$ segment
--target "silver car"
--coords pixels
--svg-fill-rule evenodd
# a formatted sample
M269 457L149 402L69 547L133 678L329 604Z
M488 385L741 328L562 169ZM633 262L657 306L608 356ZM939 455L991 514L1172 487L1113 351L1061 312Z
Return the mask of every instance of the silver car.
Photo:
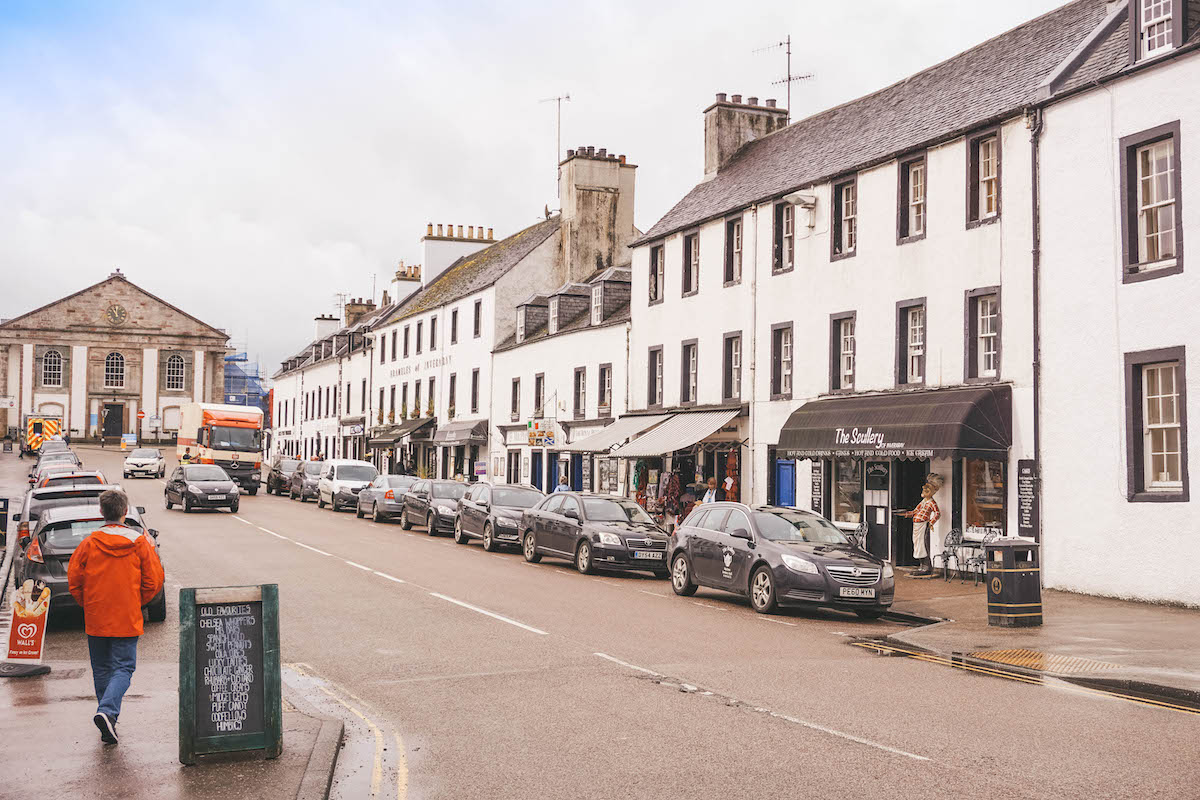
M139 448L133 450L126 458L123 465L123 477L127 479L136 476L154 477L163 478L165 474L165 462L163 454L160 450L149 448Z
M380 475L358 494L356 514L360 519L369 514L374 521L381 521L393 516L399 515L403 507L403 495L417 480L416 476L398 475Z

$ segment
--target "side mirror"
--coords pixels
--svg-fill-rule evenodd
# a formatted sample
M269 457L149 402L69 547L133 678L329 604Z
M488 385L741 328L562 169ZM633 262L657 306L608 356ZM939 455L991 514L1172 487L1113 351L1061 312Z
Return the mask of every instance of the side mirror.
M749 531L744 528L736 528L729 532L732 537L750 541L752 537Z
M143 515L146 513L146 509L142 506L137 506L136 508L139 514L139 515Z
M147 533L157 540L159 534L158 530L154 529L147 529Z
M569 508L564 511L564 517L575 520L579 520L579 514L577 510L573 508Z
M21 512L16 512L12 514L12 520L15 521L19 522L21 517Z

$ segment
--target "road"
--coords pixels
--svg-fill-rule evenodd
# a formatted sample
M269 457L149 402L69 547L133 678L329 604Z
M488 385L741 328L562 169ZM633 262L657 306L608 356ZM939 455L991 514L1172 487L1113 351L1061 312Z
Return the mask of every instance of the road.
M272 496L242 497L240 513L165 511L160 480L125 481L133 503L144 505L160 539L170 592L168 624L147 627L140 660L173 662L177 659L176 599L178 587L279 583L283 656L292 686L328 687L326 704L362 714L384 751L383 770L343 776L341 795L425 798L927 797L1092 798L1196 797L1199 774L1195 757L1200 718L1050 686L1027 685L912 660L877 656L851 643L897 630L897 624L827 611L758 616L742 600L703 590L688 600L674 596L667 581L644 577L578 575L565 563L526 564L517 552L494 554L439 538ZM80 625L66 624L48 635L49 659L81 659L86 648ZM119 477L119 453L86 451L85 462ZM348 744L343 770L372 753L372 740Z

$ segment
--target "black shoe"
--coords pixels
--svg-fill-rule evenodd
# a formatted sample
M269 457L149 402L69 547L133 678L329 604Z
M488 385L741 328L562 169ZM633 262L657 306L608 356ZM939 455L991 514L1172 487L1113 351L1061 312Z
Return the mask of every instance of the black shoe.
M118 738L115 729L115 724L105 713L97 713L93 719L94 723L100 732L102 741L107 744L117 744Z

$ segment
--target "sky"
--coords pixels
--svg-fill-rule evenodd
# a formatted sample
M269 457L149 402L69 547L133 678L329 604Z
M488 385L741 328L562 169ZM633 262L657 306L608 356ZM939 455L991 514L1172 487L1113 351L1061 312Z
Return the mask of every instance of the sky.
M13 317L102 280L117 267L136 284L230 334L233 344L260 359L267 374L312 339L314 316L336 312L336 294L378 297L399 261L420 263L419 240L428 222L494 227L497 240L541 219L544 207L556 208L555 105L542 100L564 94L561 147L602 146L638 165L635 222L645 231L702 178L704 109L718 92L784 100L785 54L776 44L792 36L792 73L813 76L792 85L792 120L879 89L1062 4L1061 0L890 0L752 2L617 0L596 4L253 0L184 3L177 0L0 0L0 318Z

